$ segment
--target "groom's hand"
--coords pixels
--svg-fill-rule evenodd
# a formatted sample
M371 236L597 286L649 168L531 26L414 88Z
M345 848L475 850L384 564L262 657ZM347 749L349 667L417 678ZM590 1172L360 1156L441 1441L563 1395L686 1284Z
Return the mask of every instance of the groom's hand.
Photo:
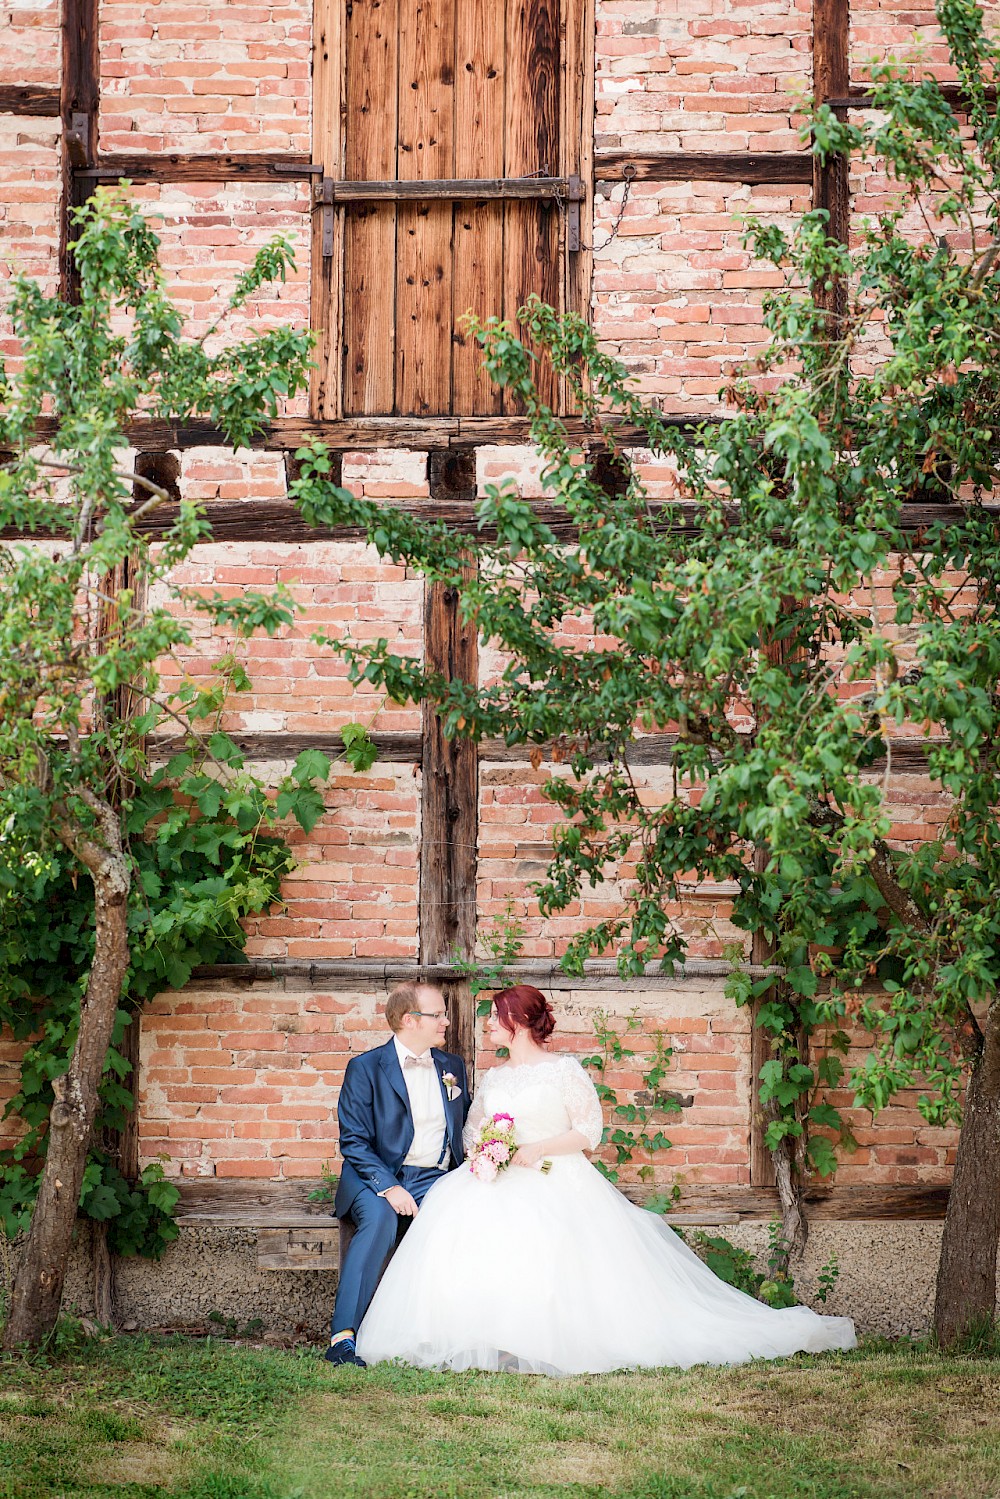
M399 1216L416 1216L418 1212L418 1205L409 1192L401 1186L397 1185L391 1188L384 1194L385 1199Z

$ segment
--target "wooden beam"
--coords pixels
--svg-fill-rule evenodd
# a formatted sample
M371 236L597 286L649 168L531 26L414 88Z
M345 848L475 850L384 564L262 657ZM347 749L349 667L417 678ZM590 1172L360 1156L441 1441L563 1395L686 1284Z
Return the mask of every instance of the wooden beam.
M631 168L632 180L667 181L713 181L760 185L764 184L789 185L812 182L813 178L812 156L807 152L720 152L716 153L666 152L640 154L628 151L598 152L593 160L595 181L614 183L622 181L626 175L625 168Z
M132 1069L122 1084L132 1094L133 1104L131 1112L127 1115L118 1141L118 1165L122 1173L130 1182L136 1180L140 1173L139 1115L140 1045L142 1010L136 1009L125 1031L119 1051L131 1065Z
M431 451L491 445L533 445L528 418L498 415L473 417L357 417L335 420L283 417L266 424L246 444L254 450L291 451L318 440L341 452L367 451L380 448ZM138 417L125 425L123 435L129 445L144 451L181 450L197 447L229 447L220 428L205 418L193 417L182 422ZM723 419L714 414L660 413L664 425L690 431ZM643 431L616 418L608 418L603 426L621 444L648 445ZM569 417L564 423L571 438L582 443L600 443L603 431L584 419ZM48 440L56 432L56 422L44 417L37 425L38 440Z
M760 1073L763 1066L774 1055L770 1034L756 1024L761 1001L753 1001L750 1007L750 1098L749 1143L750 1181L753 1187L775 1187L775 1171L771 1152L764 1140L768 1123L767 1112L760 1095ZM751 961L756 965L774 964L775 944L767 939L765 933L759 929L752 934L751 949ZM754 869L761 873L766 867L767 855L763 847L754 849Z
M294 759L306 749L317 749L334 759L343 754L344 745L336 732L310 733L263 732L248 733L232 732L228 735L249 760L257 761ZM381 763L419 764L422 756L422 737L419 733L375 732L370 736L377 747ZM178 751L181 741L172 736L151 736L148 748L154 759L161 760Z
M8 113L24 117L40 117L59 118L61 114L61 92L59 88L39 85L0 85L0 113Z
M215 983L228 987L247 987L257 983L347 989L388 987L405 980L419 979L442 984L457 982L463 974L453 961L431 964L420 963L415 956L412 960L368 958L334 960L252 959L248 962L201 965L193 970L192 984ZM528 960L512 963L503 972L504 983L530 982L553 991L595 991L626 994L632 989L651 992L728 977L735 969L726 960L691 958L672 974L661 973L656 963L647 963L643 975L622 980L613 961L587 960L583 975L567 975L554 960ZM737 968L755 978L783 970L740 963Z
M520 178L478 178L347 181L332 180L329 192L332 203L455 201L571 200L578 201L583 188L566 177L524 177Z
M562 25L565 40L561 57L563 72L560 94L562 114L562 170L580 179L588 189L594 183L594 169L596 38L595 0L563 0ZM564 306L589 322L593 275L593 190L588 190L575 215L567 215L564 296ZM568 381L563 380L562 410L569 409Z
M62 41L62 63L60 105L63 131L59 261L60 267L60 294L66 300L75 301L78 297L78 281L71 250L75 230L70 220L71 210L85 203L91 191L90 184L75 177L75 169L93 164L97 155L100 66L98 0L63 0L61 37Z
M419 962L423 965L449 964L474 957L476 937L476 886L478 819L478 758L476 745L467 740L445 738L443 723L430 704L423 704L423 734L419 892ZM478 639L475 621L462 621L459 592L436 582L425 585L424 659L427 666L453 680L478 681ZM463 1055L472 1077L475 1055L475 1007L467 981L449 981L443 985L450 1009L447 1048Z
M474 505L477 498L477 465L475 449L470 447L447 450L437 450L428 454L428 485L431 499L435 504L450 505Z
M343 744L336 732L290 733L279 731L260 731L251 733L232 732L230 736L250 761L294 759L306 749L319 749L333 759L343 753ZM943 740L918 737L894 737L889 740L892 769L895 774L926 774L928 749L944 744ZM509 744L491 738L479 741L478 756L480 764L528 764L533 754L540 750L544 761L551 760L551 745ZM671 764L678 735L672 733L645 735L634 741L627 756L631 766L665 767ZM422 736L416 733L374 732L372 737L383 763L419 763L422 755ZM179 742L172 736L164 735L150 739L150 750L155 757L164 758L175 752ZM886 762L883 756L871 765L868 773L879 776L884 770Z
M306 1226L264 1227L257 1231L257 1268L264 1270L340 1271L340 1233L339 1220L330 1215L323 1227ZM306 1218L306 1223L315 1222L313 1214Z
M843 98L849 91L850 0L813 0L813 94L817 104ZM826 210L828 215L827 232L830 238L845 245L849 242L850 215L849 158L838 153L821 162L818 157L813 157L813 208ZM821 298L834 318L842 312L846 297L846 287L840 282L821 294ZM847 119L847 109L835 104L834 112L839 119Z
M306 157L285 153L231 154L203 155L138 153L106 155L76 169L73 175L80 180L118 181L123 178L131 181L169 182L282 181L307 180L320 176L323 168Z
M310 383L309 410L311 417L338 419L342 414L344 287L344 212L315 202L315 185L311 230L310 285L311 326L317 333ZM312 160L323 165L321 183L343 176L346 121L345 99L346 63L346 5L325 0L313 0L312 49Z
M320 1181L223 1180L206 1178L180 1181L177 1221L182 1227L245 1227L272 1234L289 1230L310 1230L321 1235L330 1233L329 1206L307 1202L308 1193L321 1185ZM804 1194L810 1221L852 1221L940 1221L945 1215L949 1190L946 1184L908 1186L809 1186ZM677 1222L767 1222L780 1214L777 1193L772 1187L684 1184L676 1215ZM625 1195L642 1202L650 1195L647 1188L628 1188ZM277 1241L267 1239L265 1252L273 1252Z
M832 108L859 109L872 109L876 107L872 91L861 87L852 87L841 96L828 98L825 102ZM957 83L938 82L938 86L941 94L956 112L966 112L971 105L970 98ZM998 90L994 85L988 85L984 90L986 101L995 106L997 101Z
M336 540L365 540L366 532L359 526L310 527L295 505L289 500L215 500L206 503L215 541L269 541L295 544ZM471 499L400 500L393 508L450 526L459 531L474 531L487 541L495 534L488 526L479 530ZM905 534L917 534L933 523L957 523L968 513L960 506L926 504L902 506L899 529ZM650 504L647 508L653 517L662 516L661 525L675 534L695 536L701 528L698 506L687 503L668 505ZM564 507L543 499L531 502L534 514L551 528L559 540L573 541L578 529ZM161 535L177 518L177 506L163 505L139 522L139 533L152 537ZM27 535L16 527L0 527L0 539L13 539ZM1000 520L1000 503L981 506L983 515ZM42 540L64 533L39 530L30 534ZM732 507L732 521L738 520L738 507ZM636 754L646 753L640 745Z

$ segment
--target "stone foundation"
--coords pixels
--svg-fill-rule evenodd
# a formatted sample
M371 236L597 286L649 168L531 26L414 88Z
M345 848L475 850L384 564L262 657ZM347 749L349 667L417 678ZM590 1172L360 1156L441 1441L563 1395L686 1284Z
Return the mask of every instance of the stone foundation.
M266 1333L299 1334L321 1339L326 1335L337 1279L335 1271L260 1270L257 1265L256 1230L232 1227L185 1228L158 1264L138 1259L117 1261L116 1285L122 1323L133 1329L201 1326L213 1311L242 1325L259 1317ZM938 1221L821 1223L812 1227L805 1260L794 1276L802 1298L831 1314L853 1316L860 1332L894 1337L925 1334L930 1325L942 1227ZM84 1232L78 1245L66 1290L66 1304L85 1314L93 1310L89 1238ZM765 1267L768 1231L765 1223L710 1226L704 1228L756 1253L760 1269ZM836 1254L841 1275L824 1309L813 1301L820 1269Z

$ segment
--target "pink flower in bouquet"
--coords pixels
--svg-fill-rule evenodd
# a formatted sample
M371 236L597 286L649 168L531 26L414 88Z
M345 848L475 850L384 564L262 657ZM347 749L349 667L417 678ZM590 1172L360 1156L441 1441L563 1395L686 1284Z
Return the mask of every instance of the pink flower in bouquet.
M469 1170L481 1181L494 1183L500 1171L508 1167L516 1150L516 1140L513 1117L506 1113L498 1113L483 1121L476 1138L469 1147Z

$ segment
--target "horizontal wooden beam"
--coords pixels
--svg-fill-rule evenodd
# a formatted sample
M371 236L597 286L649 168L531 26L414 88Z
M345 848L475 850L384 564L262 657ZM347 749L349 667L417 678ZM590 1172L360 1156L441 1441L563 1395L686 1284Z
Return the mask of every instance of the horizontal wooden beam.
M412 961L380 958L306 961L297 959L253 959L245 963L202 965L194 969L191 982L243 987L259 983L310 989L318 987L351 990L374 987L380 988L416 978L430 982L451 983L463 979L464 971L453 963L420 964L415 956ZM702 984L707 980L725 978L734 971L734 966L726 960L690 958L672 975L661 972L656 963L647 963L644 975L620 979L615 962L603 960L587 960L583 975L568 976L557 963L549 960L525 960L508 965L502 975L510 983L529 981L554 991L650 992L685 984ZM742 964L735 966L755 978L785 972L781 967Z
M529 419L515 416L485 416L481 417L359 417L340 420L316 420L294 417L279 418L265 426L248 443L253 450L292 452L317 440L342 453L380 449L403 449L427 452L483 446L533 445ZM229 447L222 430L206 419L195 417L182 422L139 417L126 425L123 435L131 446L143 452L183 450L198 447ZM564 418L566 430L574 440L598 442L605 428L622 444L645 445L643 431L612 416L603 420L601 429L583 418ZM721 420L718 415L666 411L659 416L665 425L686 430ZM55 436L56 424L46 417L37 424L39 441Z
M793 184L811 181L812 159L808 152L652 152L613 151L596 154L594 173L596 181L620 181L626 174L641 180L667 181L702 180L753 184ZM100 180L165 181L264 181L322 177L323 165L289 153L211 154L123 153L101 156L95 164L78 170L77 175ZM579 190L566 177L507 179L448 179L417 181L332 181L333 202L394 201L403 199L572 198Z
M336 760L343 752L343 744L335 731L315 733L286 733L279 730L249 733L232 732L230 737L250 760L258 762L294 759L305 750L316 749ZM897 736L889 740L891 768L895 774L926 774L928 750L942 744L944 740ZM635 767L670 766L678 737L675 733L646 734L633 741L628 753L629 763ZM532 755L541 752L544 761L551 760L551 746L523 743L508 745L497 739L483 739L478 746L480 762L484 764L529 764ZM422 755L422 736L418 733L375 733L371 737L379 752L379 760L388 763L419 763ZM165 758L178 748L178 741L171 736L153 736L150 741L150 750L154 757ZM870 766L871 774L882 774L887 760L882 757Z
M524 177L520 178L436 179L365 181L350 181L324 178L325 202L346 204L369 202L425 201L549 200L554 199L579 200L583 192L579 180L566 177Z
M295 1181L201 1179L179 1181L178 1224L187 1227L240 1227L270 1231L285 1229L329 1230L330 1205L308 1203L308 1193L324 1185L319 1179ZM811 1221L940 1221L946 1213L949 1188L944 1184L908 1186L813 1186L806 1189L806 1212ZM739 1222L767 1222L780 1216L780 1205L775 1188L685 1184L676 1210L666 1218L679 1224ZM649 1188L628 1189L626 1195L641 1202L649 1198Z
M37 85L0 85L0 112L27 117L36 117L59 118L61 111L61 95L60 88Z
M945 741L913 737L894 737L888 741L892 771L897 774L926 774L928 749ZM628 763L635 767L669 766L679 737L675 733L645 734L633 741L628 750ZM501 740L483 740L480 746L480 758L482 762L517 763L527 762L532 754L540 750L545 761L551 758L551 745L537 746L529 744L506 745ZM881 757L869 767L873 774L884 772L887 757Z
M809 152L663 152L642 154L624 150L596 153L594 175L596 181L615 183L626 179L656 181L717 181L754 185L771 184L779 185L812 183L813 159Z
M863 87L851 87L844 96L823 100L832 108L872 109L876 107L872 91ZM956 83L941 82L939 86L941 93L947 102L958 112L967 111L971 102L967 93ZM985 89L986 102L995 106L997 101L998 93L996 86L988 85Z
M308 157L282 153L198 155L139 153L101 156L93 166L78 168L74 174L75 178L102 181L117 181L122 178L135 182L167 182L284 181L316 178L322 176L322 166L314 163Z
M306 543L329 541L360 541L366 538L363 528L348 525L323 528L308 526L296 506L289 500L215 501L206 504L214 541ZM477 528L473 502L425 499L409 499L398 501L395 508L464 531L474 531L487 540L493 534L489 528ZM917 534L933 523L956 523L966 514L962 506L912 505L903 507L899 525L905 534ZM654 518L663 513L663 527L678 535L696 535L700 529L699 508L685 501L671 506L652 503L648 508ZM533 513L552 529L558 539L570 541L577 535L577 527L564 508L548 500L532 501ZM177 506L164 505L144 517L137 528L143 535L158 536L177 519ZM0 539L14 539L27 533L10 526L0 528ZM982 506L983 514L1000 519L1000 503ZM63 532L38 531L31 534L42 540ZM738 517L737 507L732 507L734 522Z
M243 733L233 731L228 735L248 759L255 762L294 759L304 751L315 749L335 760L345 752L343 742L335 731L324 733L303 733L265 732ZM370 737L378 750L380 763L420 764L422 752L422 737L420 733L385 733L373 732ZM181 748L181 742L175 736L153 736L147 742L153 760L164 760Z

